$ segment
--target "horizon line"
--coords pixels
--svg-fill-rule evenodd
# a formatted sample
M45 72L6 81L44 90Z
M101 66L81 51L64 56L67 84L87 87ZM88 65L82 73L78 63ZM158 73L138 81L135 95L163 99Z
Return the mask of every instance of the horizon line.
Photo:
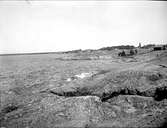
M20 55L28 55L43 54L54 54L58 53L56 54L63 53L71 52L79 50L81 51L94 50L92 51L100 50L102 48L110 47L116 47L114 46L104 46L106 47L102 47L100 48L98 49L80 49L66 50L61 51L49 52L50 51L46 52L48 51L44 52L28 52L14 53L0 53L0 56L5 56ZM116 45L119 46L134 46L136 48L139 46L129 45ZM151 44L152 45L166 45L164 44ZM150 45L150 44L146 44L146 45ZM144 44L143 46L145 46Z

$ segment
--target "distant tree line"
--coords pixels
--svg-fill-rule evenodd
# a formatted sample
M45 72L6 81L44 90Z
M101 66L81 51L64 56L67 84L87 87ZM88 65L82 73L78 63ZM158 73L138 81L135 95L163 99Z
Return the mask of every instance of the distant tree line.
M132 45L121 45L117 46L113 46L107 47L103 47L99 49L96 50L106 50L110 51L115 49L124 50L130 50L130 55L138 54L137 53L137 51L133 49L137 48L138 47L136 47ZM74 50L63 52L61 53L75 53L84 52L91 51L89 52L93 51L97 51L95 50L90 50L92 49L87 50L77 49L78 50ZM139 48L144 49L148 49L153 48L157 45L153 44L149 44L141 46L141 43L140 42L138 48ZM126 52L125 54L123 50L121 54L120 52L120 56L126 56Z
M140 48L147 49L157 46L154 44L148 44L143 46Z
M132 45L121 45L119 46L104 47L99 49L100 50L108 50L121 49L132 49L136 48Z

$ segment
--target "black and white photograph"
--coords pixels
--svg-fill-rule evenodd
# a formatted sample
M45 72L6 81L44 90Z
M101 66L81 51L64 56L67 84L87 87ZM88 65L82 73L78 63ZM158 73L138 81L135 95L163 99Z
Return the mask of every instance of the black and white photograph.
M167 1L145 0L82 0L0 0L0 128L167 128Z

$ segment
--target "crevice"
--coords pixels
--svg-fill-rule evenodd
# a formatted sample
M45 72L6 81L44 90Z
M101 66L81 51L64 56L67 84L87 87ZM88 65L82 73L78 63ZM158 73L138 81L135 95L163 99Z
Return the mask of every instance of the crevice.
M120 95L137 95L141 96L142 95L143 96L141 92L136 89L132 89L125 88L121 89L117 91L115 91L111 93L103 93L101 97L100 98L102 102L106 102L108 99L112 99L110 98L116 97Z
M20 107L15 105L14 105L10 105L6 107L2 110L2 113L9 113L18 109Z
M60 96L69 97L73 97L86 96L96 96L90 92L79 92L75 91L63 92L59 92L61 93L55 92L50 90L49 92L56 95Z
M164 99L167 99L167 87L162 87L160 88L156 88L155 94L154 97L155 100L160 101Z
M103 102L107 101L107 100L120 95L133 95L147 97L151 97L155 99L153 100L159 101L163 101L161 100L167 99L167 94L166 96L167 92L167 87L161 87L157 88L153 90L140 91L136 89L132 89L126 88L121 89L118 91L117 91L110 93L103 93L103 95L101 97L101 101Z
M164 68L167 68L167 66L165 65L158 65Z
M167 120L159 127L157 128L167 128Z
M158 87L154 89L150 89L145 91L141 91L137 89L125 88L120 89L112 92L104 93L106 92L96 93L92 93L94 92L90 90L92 89L84 88L78 88L73 91L61 92L57 92L50 90L47 91L47 93L49 93L59 96L67 97L71 97L88 96L96 96L100 98L102 102L105 102L110 99L114 97L116 97L120 95L133 95L147 97L151 97L155 99L153 100L160 101L166 99L167 99L167 87Z

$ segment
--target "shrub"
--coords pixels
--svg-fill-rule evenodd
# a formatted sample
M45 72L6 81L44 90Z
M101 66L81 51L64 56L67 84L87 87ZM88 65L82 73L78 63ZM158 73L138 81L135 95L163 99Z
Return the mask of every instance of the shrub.
M130 55L134 55L135 53L132 48L130 51Z
M118 53L118 56L126 56L126 54L124 50L123 51Z

